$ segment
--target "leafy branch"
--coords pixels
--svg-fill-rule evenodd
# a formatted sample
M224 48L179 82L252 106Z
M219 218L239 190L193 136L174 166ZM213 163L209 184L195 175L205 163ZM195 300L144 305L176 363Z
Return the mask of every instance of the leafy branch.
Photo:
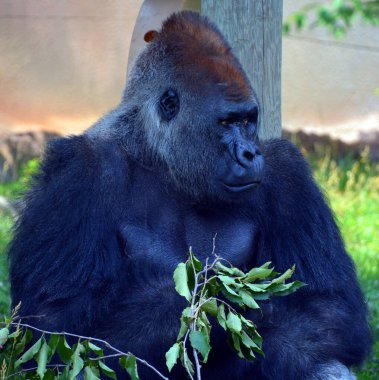
M146 361L128 352L123 352L104 340L65 332L54 332L40 329L28 324L14 321L19 307L18 305L9 320L3 323L4 327L0 331L0 352L2 359L0 373L1 380L17 378L32 378L36 374L39 379L47 380L54 379L58 380L75 379L82 372L86 380L100 380L100 373L112 379L117 379L116 372L105 364L104 359L118 357L120 366L125 369L132 380L139 380L137 368L137 362L147 366L160 378L168 380L162 373ZM30 362L32 359L37 363L36 367L21 368L23 364ZM67 342L66 337L78 339L77 343L72 346ZM61 363L49 364L53 358L54 354L58 355ZM33 336L32 331L40 333L40 338L31 344ZM95 344L96 343L109 350L113 353L104 355L104 349ZM15 328L14 332L10 333L11 327Z
M240 358L250 361L254 360L256 353L263 355L261 338L254 323L243 315L243 311L250 309L256 310L261 308L257 301L266 300L273 296L284 296L292 293L304 285L300 281L286 282L294 272L295 266L280 275L270 268L270 261L246 273L228 264L224 266L225 260L213 253L214 258L211 264L208 257L204 267L190 249L188 261L178 265L174 273L175 288L180 295L186 298L189 306L184 309L180 319L181 325L177 340L166 354L166 364L170 372L176 364L179 358L191 380L201 380L201 363L206 364L211 348L210 342L212 325L209 320L209 316L226 331L228 343ZM188 345L188 341L192 351L192 355Z

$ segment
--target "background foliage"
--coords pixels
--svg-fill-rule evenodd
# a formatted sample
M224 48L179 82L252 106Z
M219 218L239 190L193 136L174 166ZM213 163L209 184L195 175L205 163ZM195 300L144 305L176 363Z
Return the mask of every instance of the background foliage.
M321 26L327 29L338 38L344 36L353 23L361 20L372 25L379 25L379 0L334 0L326 4L322 4L318 1L309 3L301 8L290 16L283 25L283 30L286 35L294 30L299 30L307 26L315 27Z

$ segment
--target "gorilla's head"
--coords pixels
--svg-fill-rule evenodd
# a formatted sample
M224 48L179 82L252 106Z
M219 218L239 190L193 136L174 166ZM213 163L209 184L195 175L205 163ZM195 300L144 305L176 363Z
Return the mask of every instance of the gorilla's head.
M230 47L216 27L206 19L193 12L182 12L173 15L165 21L160 32L151 31L144 36L148 45L138 58L131 72L123 100L128 109L138 114L133 123L133 129L143 134L146 145L145 149L166 165L171 177L180 189L199 199L209 198L238 201L243 199L261 182L264 164L258 145L257 131L259 108L252 88L240 64L232 53Z

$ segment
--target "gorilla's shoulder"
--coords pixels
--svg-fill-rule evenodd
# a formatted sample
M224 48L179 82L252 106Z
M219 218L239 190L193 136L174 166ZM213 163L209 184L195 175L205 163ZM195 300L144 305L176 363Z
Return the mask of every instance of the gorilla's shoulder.
M310 180L312 177L311 170L309 165L297 147L289 141L284 139L274 139L265 141L261 145L261 149L270 175L280 177L284 182L296 180Z
M70 167L74 161L76 164L85 163L88 168L93 163L93 151L89 139L82 135L78 136L62 137L51 140L46 145L42 163L42 170L48 175L65 169L66 168Z
M113 173L121 170L126 170L126 161L118 144L112 141L108 141L98 138L92 138L83 133L83 135L64 137L51 140L46 146L41 166L40 179L47 181L54 177L58 176L61 178L67 177L74 181L79 181L92 180L112 173L116 176L119 173Z
M312 204L318 204L317 208L324 203L324 197L313 179L311 168L297 147L287 140L281 139L264 141L261 145L262 153L265 159L265 168L264 184L263 188L266 195L271 201L275 200L282 208L286 205L291 205L288 209L307 207Z

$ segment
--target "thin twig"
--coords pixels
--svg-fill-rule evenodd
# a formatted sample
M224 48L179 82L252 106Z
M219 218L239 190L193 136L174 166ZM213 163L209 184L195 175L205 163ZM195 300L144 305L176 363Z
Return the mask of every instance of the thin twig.
M116 354L112 354L99 357L98 357L93 358L95 357L88 358L93 361L98 361L107 359L115 357L118 357L123 356L121 354L117 353Z
M216 244L217 232L213 238L213 243L212 252L212 256L216 256L217 257L216 253L215 252L216 248Z
M231 310L237 314L238 314L238 311L231 306L231 305L219 298L215 297L211 297L207 299L206 299L203 303L199 304L196 310L196 314L200 310L203 305L211 301L211 300L215 300L225 305L229 310L229 311Z
M13 321L18 320L22 320L36 318L41 318L46 317L45 313L44 315L35 315L19 316L17 315L13 318L12 319Z
M6 379L8 376L8 374L10 366L14 352L16 342L14 339L13 343L10 357L8 363L6 371ZM17 337L20 330L20 321L15 325L17 325L16 330L16 331ZM14 315L15 311L17 307L12 311L12 318ZM7 323L6 323L7 325L9 324ZM13 323L12 324L13 326Z
M198 354L195 348L193 348L193 356L194 354L196 368L197 380L201 380L201 366L199 361Z
M196 273L195 265L193 262L193 255L191 247L190 249L190 259L195 279L195 283L193 288L191 304L191 317L192 319L195 315L194 310L195 307L197 290L199 285L199 279L200 273ZM195 359L196 371L196 376L197 380L201 380L201 366L199 361L199 357L195 348L193 348L192 352ZM191 324L191 329L192 331L196 331L196 319L194 319ZM183 342L184 350L185 348L185 342Z
M185 336L183 341L184 359L184 364L187 372L191 380L195 380L194 379L192 375L187 361L186 348L186 344L190 331L191 330L188 330Z
M9 379L13 377L23 373L28 372L34 371L38 369L38 367L32 367L34 368L30 368L24 369L20 371L10 375L5 378L8 379ZM66 367L66 365L64 364L48 364L47 363L46 368L51 368Z

